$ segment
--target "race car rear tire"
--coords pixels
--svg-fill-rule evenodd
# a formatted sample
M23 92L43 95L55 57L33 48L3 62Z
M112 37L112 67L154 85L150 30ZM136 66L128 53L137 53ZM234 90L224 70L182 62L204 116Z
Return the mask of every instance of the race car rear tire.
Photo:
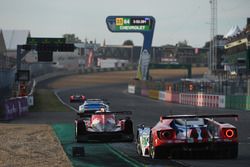
M150 139L149 144L149 154L152 159L157 159L161 158L161 156L159 148L155 147L153 143L153 139L152 132L150 132L150 136L149 141Z
M220 144L222 145L218 145L216 151L215 156L216 154L215 158L219 158L219 159L223 158L224 160L224 158L229 159L236 159L238 156L238 144Z
M86 132L86 126L83 120L77 120L75 127L75 132L76 138L81 135L84 135Z
M125 120L124 127L124 133L127 137L126 141L131 142L135 141L134 140L133 125L132 121L130 119L126 119L128 120Z
M142 150L140 142L140 138L138 134L137 135L137 139L136 146L138 155L142 156Z
M133 134L133 124L131 120L127 119L126 121L125 119L124 128L124 133L127 134Z
M232 159L236 159L238 156L238 144L236 145L237 144L230 146L228 150L228 153L227 158Z
M159 149L158 148L153 146L152 144L150 147L150 157L153 159L160 159L161 158Z

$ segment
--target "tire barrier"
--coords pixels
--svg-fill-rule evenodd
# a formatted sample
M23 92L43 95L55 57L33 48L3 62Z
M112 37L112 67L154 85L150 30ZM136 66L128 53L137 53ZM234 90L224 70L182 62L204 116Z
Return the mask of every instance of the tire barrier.
M26 97L22 97L12 98L5 101L4 108L5 108L4 115L4 120L7 121L15 119L17 117L19 117L27 113L28 111L28 104L27 95Z

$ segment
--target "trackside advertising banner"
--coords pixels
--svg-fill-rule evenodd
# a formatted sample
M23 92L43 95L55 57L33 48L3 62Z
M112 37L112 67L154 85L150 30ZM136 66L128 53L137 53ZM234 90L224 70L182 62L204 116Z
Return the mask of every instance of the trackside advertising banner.
M166 99L166 92L164 91L160 91L159 94L159 100L165 101Z
M5 103L4 108L5 106L4 120L11 120L15 118L23 115L28 112L28 104L27 97L19 97L17 98L9 99L5 101Z
M128 85L128 93L133 94L135 94L135 86L133 85Z

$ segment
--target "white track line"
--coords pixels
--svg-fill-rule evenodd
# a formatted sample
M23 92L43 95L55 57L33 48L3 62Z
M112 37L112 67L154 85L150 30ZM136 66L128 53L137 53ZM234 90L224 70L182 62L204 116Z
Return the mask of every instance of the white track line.
M62 104L75 111L75 112L79 111L75 109L75 108L68 104L63 101L58 95L58 91L54 91L55 96L57 97Z

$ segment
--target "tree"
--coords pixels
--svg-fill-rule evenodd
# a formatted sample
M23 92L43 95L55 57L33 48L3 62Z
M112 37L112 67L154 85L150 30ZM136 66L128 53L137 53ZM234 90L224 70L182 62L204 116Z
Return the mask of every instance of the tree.
M123 45L125 45L128 46L126 45L134 46L133 41L131 40L125 40L123 43Z
M66 39L66 43L80 43L81 41L77 36L76 38L75 34L64 34L63 37L64 38Z
M180 41L175 45L179 47L192 47L190 46L189 46L187 40L183 40L185 41Z

